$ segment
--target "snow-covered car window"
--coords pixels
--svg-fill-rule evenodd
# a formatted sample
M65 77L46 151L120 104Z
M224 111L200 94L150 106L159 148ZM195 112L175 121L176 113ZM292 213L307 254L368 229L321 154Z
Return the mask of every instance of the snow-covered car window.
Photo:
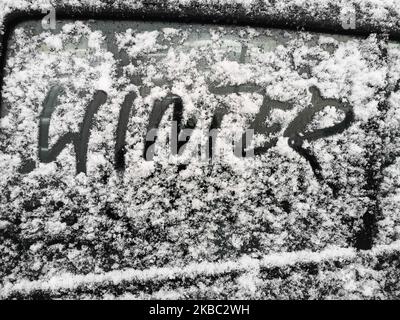
M398 43L376 34L365 36L240 26L100 20L59 20L55 30L44 30L40 20L20 22L12 31L7 48L2 89L0 135L0 231L5 240L0 245L4 259L1 277L8 284L26 278L34 280L60 274L102 274L123 269L176 268L208 262L258 260L265 256L314 251L329 255L345 256L349 251L394 243L400 236L398 192L400 173L398 128L400 119L398 84L400 49Z

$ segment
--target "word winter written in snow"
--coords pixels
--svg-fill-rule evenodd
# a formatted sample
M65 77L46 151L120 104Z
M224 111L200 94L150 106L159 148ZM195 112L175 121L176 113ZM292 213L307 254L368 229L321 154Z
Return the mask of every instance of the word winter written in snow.
M322 180L321 167L315 155L307 148L303 146L304 141L311 141L341 133L349 127L354 120L353 108L349 104L333 99L326 99L322 97L318 89L314 86L309 88L312 96L310 105L300 111L284 131L283 136L288 138L288 145L301 156L305 158L311 166L316 177ZM52 115L57 106L58 97L64 90L59 86L54 86L50 90L44 102L39 121L38 160L43 163L49 163L55 161L57 157L68 144L72 144L74 149L76 162L76 173L86 173L88 146L93 120L100 106L106 102L107 94L100 90L95 92L92 100L87 107L79 132L63 134L50 149L49 144L49 130ZM281 130L280 124L267 125L267 120L273 108L289 110L294 104L274 100L265 94L265 89L252 85L236 87L213 87L210 92L217 95L224 95L234 93L259 93L263 95L262 105L247 129L242 131L240 138L232 142L235 156L240 157L250 157L264 154L277 143L278 137L271 138L268 142L260 146L250 148L254 134L272 136ZM183 121L183 99L177 95L170 94L161 100L156 100L153 105L148 119L143 149L143 158L147 161L152 161L155 153L155 143L157 139L159 126L167 110L172 107L172 119L170 148L172 155L181 155L197 124L197 119L193 117ZM136 94L132 92L127 94L121 107L116 132L114 159L114 166L116 170L125 170L126 136L128 124ZM316 114L328 106L334 107L345 112L344 120L329 127L307 131L308 126ZM208 142L205 150L207 160L212 159L215 152L215 146L223 118L230 113L229 108L224 106L218 108L214 111L209 129ZM20 169L20 173L28 173L35 169L36 163L33 159L24 161Z

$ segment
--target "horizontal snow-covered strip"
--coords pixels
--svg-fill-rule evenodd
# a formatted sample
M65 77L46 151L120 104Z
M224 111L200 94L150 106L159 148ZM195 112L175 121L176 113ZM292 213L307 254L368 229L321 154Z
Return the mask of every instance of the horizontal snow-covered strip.
M319 252L301 251L293 252L289 252L273 254L268 255L263 258L260 263L260 267L276 267L292 265L298 263L309 263L313 262L316 263L329 260L343 259L345 260L354 259L357 255L356 251L352 248L342 248L334 247ZM400 242L399 245L400 248Z
M288 23L292 20L299 18L304 21L329 23L341 28L342 23L341 12L357 8L357 30L364 25L371 27L378 26L380 30L391 30L398 34L400 27L399 23L400 5L397 0L344 0L340 1L328 0L212 0L127 0L119 0L111 2L106 0L83 0L79 1L73 0L0 0L0 34L2 33L4 20L6 15L17 10L23 11L40 10L52 6L56 8L65 8L99 10L103 9L109 11L119 8L124 11L144 10L146 8L156 8L176 14L184 15L193 11L193 8L199 8L203 14L214 13L220 15L226 8L228 15L233 15L236 7L240 8L248 14L264 20L276 17L283 19Z
M47 279L33 281L25 280L21 280L14 284L9 283L3 286L0 290L0 298L6 298L16 293L20 293L25 295L35 291L45 291L72 290L89 285L93 285L105 282L116 285L125 282L136 282L158 281L178 279L191 279L201 276L214 276L226 274L233 272L240 273L256 269L263 268L283 267L297 264L318 263L336 260L344 260L351 261L360 256L366 257L367 256L373 257L393 252L400 251L400 240L389 245L383 245L377 246L371 250L358 253L357 251L351 248L332 248L317 252L303 251L272 254L268 255L261 259L253 259L247 256L242 258L237 261L192 263L185 267L175 267L151 268L144 270L129 269L109 272L102 274L92 274L82 275L64 274Z

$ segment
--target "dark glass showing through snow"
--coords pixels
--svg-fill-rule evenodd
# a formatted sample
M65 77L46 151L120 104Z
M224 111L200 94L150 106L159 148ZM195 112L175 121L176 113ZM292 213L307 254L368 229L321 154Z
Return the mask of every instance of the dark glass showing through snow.
M0 146L1 193L0 197L0 235L5 239L0 246L5 256L2 276L13 274L18 278L34 279L53 270L80 275L126 269L145 270L155 267L179 267L206 262L261 260L276 254L305 256L304 252L322 253L324 257L351 255L355 249L370 249L377 245L387 245L399 239L399 133L400 121L398 84L400 45L376 35L361 37L276 29L210 25L128 21L86 21L58 20L56 30L43 30L40 21L29 21L18 24L11 34L8 47L1 101ZM316 267L306 265L314 278L322 268L331 269L332 262ZM224 274L224 268L215 267Z

